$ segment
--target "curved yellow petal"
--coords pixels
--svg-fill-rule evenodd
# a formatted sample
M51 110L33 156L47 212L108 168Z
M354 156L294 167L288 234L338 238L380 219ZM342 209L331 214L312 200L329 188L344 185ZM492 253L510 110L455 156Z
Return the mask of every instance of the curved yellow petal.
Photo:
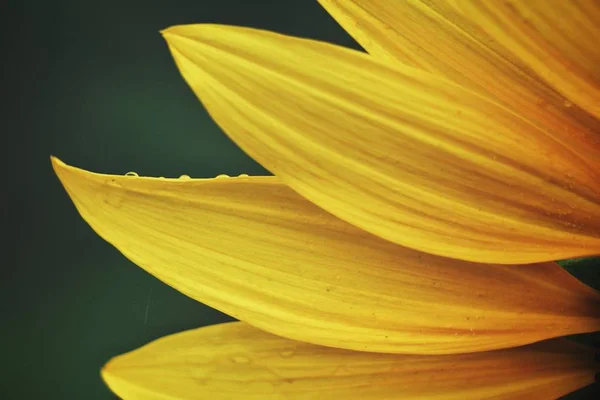
M548 0L529 0L525 1L513 0L500 1L456 0L457 7L468 17L479 24L481 28L516 56L522 60L545 80L571 100L598 118L600 114L600 49L597 42L600 35L600 3L596 0L579 0L557 1L549 5Z
M134 262L169 285L195 299L267 331L290 338L333 347L378 352L435 354L468 352L511 347L563 335L600 330L600 294L576 280L554 262L522 267L477 264L425 254L395 245L354 227L321 210L272 177L185 180L144 178L95 174L68 166L55 159L54 168L82 216L92 228Z
M372 0L317 0L325 9L370 55L449 77L466 86L471 86L481 79L487 79L487 84L495 85L495 76L480 76L484 69L502 74L502 68L513 69L509 65L494 66L493 61L499 61L506 65L506 60L497 53L498 49L490 39L477 31L476 25L464 18L448 0L392 0L388 1ZM522 73L517 68L514 73ZM464 75L475 75L470 77Z
M426 0L318 0L325 8L372 56L422 69L450 79L464 87L484 92L491 97L518 112L520 116L539 126L549 126L559 129L577 131L589 136L600 130L599 121L565 99L564 95L555 91L534 72L502 47L491 37L480 30L475 21L471 21L456 11L449 0L434 1ZM585 142L576 152L586 152Z
M236 143L298 193L336 216L387 240L429 253L478 262L531 263L600 253L600 136L564 129L539 128L494 102L426 72L401 66L389 67L363 53L313 41L293 38L253 29L208 25L170 27L164 34L182 74L219 125Z
M362 400L399 399L458 399L462 400L503 399L555 399L594 382L594 373L600 370L600 366L593 361L593 349L564 339L548 341L513 349L471 354L432 356L378 354L335 349L293 341L266 333L241 322L232 322L188 331L164 337L129 353L113 358L102 370L103 379L116 394L125 399L306 399L358 399Z

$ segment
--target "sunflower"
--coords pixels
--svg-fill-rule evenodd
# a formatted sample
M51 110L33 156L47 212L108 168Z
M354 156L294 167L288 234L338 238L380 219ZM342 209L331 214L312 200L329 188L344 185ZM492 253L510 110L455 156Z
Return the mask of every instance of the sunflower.
M556 398L593 382L598 368L591 348L558 337L600 330L600 294L571 276L552 260L600 254L600 45L600 3L594 0L548 1L319 0L326 10L366 49L365 53L325 43L248 28L204 24L172 27L162 32L182 75L224 132L275 176L168 179L91 173L52 159L53 167L83 218L99 234L139 266L181 292L241 320L172 335L113 359L101 370L105 382L124 399L392 399Z

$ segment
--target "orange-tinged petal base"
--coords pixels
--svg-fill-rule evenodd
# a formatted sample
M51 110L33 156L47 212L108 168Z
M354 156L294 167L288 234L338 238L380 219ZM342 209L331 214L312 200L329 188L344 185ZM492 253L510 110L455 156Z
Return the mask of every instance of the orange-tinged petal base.
M546 0L508 0L500 1L456 0L456 5L469 18L476 23L493 38L534 70L545 80L572 101L596 117L600 119L600 48L597 41L600 36L600 3L596 0L580 0L558 1L550 3Z
M407 1L354 0L318 0L322 5L340 24L352 36L374 57L384 59L391 63L399 63L421 69L452 80L464 87L483 92L518 113L523 118L539 126L547 126L559 131L579 132L580 139L594 137L600 129L600 122L575 105L546 83L524 63L479 28L476 17L471 20L456 10L449 1L414 0ZM586 153L588 145L584 139L568 144L578 153ZM542 0L538 3L551 11L560 7L545 7L548 0ZM519 1L520 6L532 5L533 1ZM502 7L505 3L496 1L487 4ZM589 34L585 40L595 40Z

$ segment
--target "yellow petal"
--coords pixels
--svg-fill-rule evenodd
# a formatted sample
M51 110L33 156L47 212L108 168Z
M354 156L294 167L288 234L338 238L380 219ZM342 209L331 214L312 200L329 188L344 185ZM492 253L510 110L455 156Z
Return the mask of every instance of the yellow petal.
M219 125L241 147L298 193L336 216L387 240L429 253L478 262L527 263L600 253L600 138L577 130L541 128L524 120L498 104L426 72L396 65L392 68L362 53L322 43L250 29L210 25L191 25L171 28L164 33L182 74Z
M595 116L600 118L600 47L597 42L600 35L600 3L596 0L574 0L553 2L550 7L547 0L516 0L499 1L457 0L455 4L472 20L479 24L481 28L529 66L541 77L571 100Z
M378 354L335 349L293 341L266 333L241 322L235 322L187 331L162 338L136 350L114 358L102 370L103 379L115 393L125 399L363 399L458 399L462 400L501 399L555 399L594 382L594 374L600 367L593 359L593 349L564 339L552 340L514 349L471 354L431 356Z
M103 237L135 263L184 294L267 331L289 338L335 347L376 352L437 354L479 351L516 346L562 335L600 330L600 294L576 280L555 263L520 267L477 264L425 254L395 245L347 224L318 208L272 177L187 180L143 178L94 174L68 166L55 159L54 168L84 219Z
M539 126L551 126L559 129L582 132L589 137L600 129L598 121L576 106L549 86L517 58L480 30L475 21L471 21L456 11L449 1L410 0L406 1L354 0L318 0L326 9L372 56L422 69L450 79L464 87L484 92L519 113L522 117ZM586 152L586 143L580 143L581 147L575 151ZM551 12L556 7L544 7ZM530 5L534 2L520 2Z
M359 0L318 0L331 16L371 55L454 78L469 87L473 82L464 75L464 69L472 68L476 71L484 65L488 68L495 68L487 58L499 56L489 48L489 43L481 43L471 23L455 12L455 8L446 1L410 0L399 1ZM475 79L486 79L477 73ZM486 77L492 83L495 75Z

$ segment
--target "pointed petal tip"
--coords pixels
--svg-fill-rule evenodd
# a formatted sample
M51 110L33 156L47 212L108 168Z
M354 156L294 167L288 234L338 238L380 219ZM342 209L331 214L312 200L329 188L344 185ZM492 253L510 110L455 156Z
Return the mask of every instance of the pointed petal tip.
M201 43L209 39L220 38L227 39L227 35L234 35L247 34L248 32L259 33L263 31L250 27L209 23L200 23L198 24L183 24L171 26L160 31L161 35L168 41L178 38L183 38L192 39L198 43L195 44ZM194 45L190 42L186 42L187 46ZM271 33L276 35L276 33Z
M61 167L65 165L65 163L63 162L57 157L53 155L50 155L50 160L53 167L55 169L59 167Z
M103 380L108 383L109 379L110 380L112 372L109 366L111 363L111 361L108 361L100 370L100 374Z
M105 365L101 367L100 372L100 373L102 380L108 384L110 383L108 382L112 379L114 370L110 367L115 363L113 363L113 359L110 359L109 361L104 364Z
M63 185L64 185L64 174L66 170L74 167L71 167L66 164L54 155L51 155L50 158L51 164L54 172L57 176Z
M100 376L103 381L113 392L117 393L117 389L116 389L118 377L115 373L114 362L115 358L111 358L100 370Z
M100 374L103 380L108 384L114 382L115 380L123 378L123 374L121 374L131 366L128 363L129 357L127 356L131 353L124 353L119 355L114 356L107 361L100 369Z
M174 57L177 55L173 52L175 49L175 43L179 43L181 48L180 40L185 37L185 27L190 25L174 25L159 31L163 38L166 42L170 50Z
M171 26L167 28L160 30L159 32L167 41L168 39L168 37L173 35L177 35L177 27L180 25L174 25L176 26Z
M66 187L67 182L66 181L67 174L71 173L79 173L79 175L86 174L95 174L92 172L90 172L79 169L79 168L68 165L58 158L54 156L50 156L52 167L55 173L63 185Z
M64 173L69 171L73 172L77 171L88 172L86 171L81 170L78 168L67 164L57 157L52 155L51 154L50 159L52 167L55 172L59 177L60 178Z
M160 33L167 41L176 37L181 37L185 36L186 31L193 27L195 32L197 32L200 26L207 26L211 24L181 24L179 25L174 25L166 28L159 31Z

